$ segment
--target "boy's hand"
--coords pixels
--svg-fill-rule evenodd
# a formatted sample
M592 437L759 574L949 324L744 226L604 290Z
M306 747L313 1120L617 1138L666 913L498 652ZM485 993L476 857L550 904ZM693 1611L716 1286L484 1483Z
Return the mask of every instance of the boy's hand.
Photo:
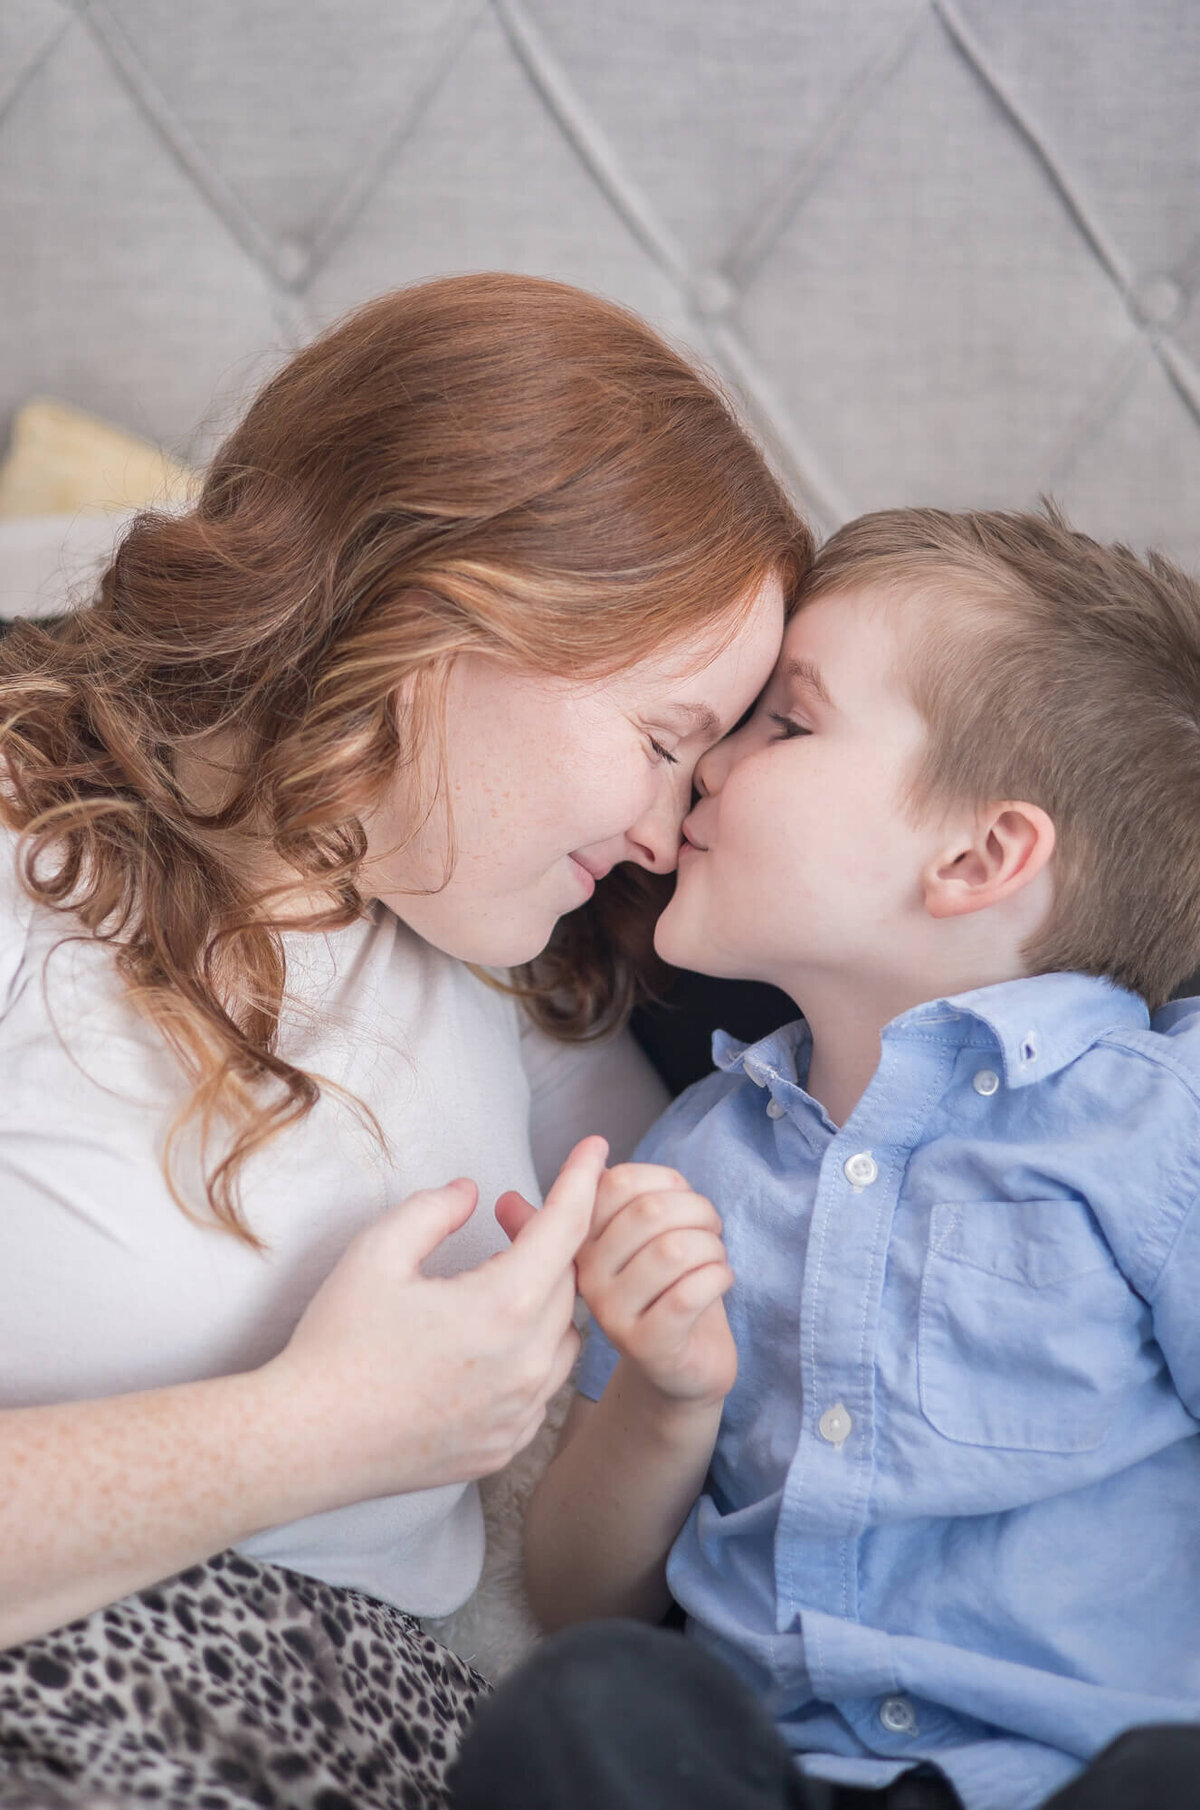
M721 1237L721 1223L711 1203L693 1191L678 1172L658 1165L625 1163L601 1174L590 1236L579 1249L576 1262L579 1289L592 1314L610 1341L664 1397L693 1404L722 1402L736 1380L737 1354L721 1299L734 1280Z

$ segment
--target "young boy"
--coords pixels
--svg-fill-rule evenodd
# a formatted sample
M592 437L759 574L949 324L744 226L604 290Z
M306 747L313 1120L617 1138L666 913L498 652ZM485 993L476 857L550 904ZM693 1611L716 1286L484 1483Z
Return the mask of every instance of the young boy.
M547 1626L616 1615L658 1621L674 1597L695 1640L738 1673L773 1719L805 1778L889 1794L887 1801L1023 1810L1050 1799L1125 1729L1200 1720L1200 1015L1182 1004L1149 1018L1200 960L1200 588L1167 564L1075 535L1059 517L897 510L851 523L822 550L767 690L750 720L705 757L658 949L673 964L783 987L805 1018L749 1048L717 1033L714 1074L683 1096L602 1189L578 1279L595 1321L564 1446L540 1487L527 1530L530 1591ZM1200 1803L1200 1730L1190 1750L1188 1784L1171 1797L1106 1790L1063 1803ZM762 1795L704 1797L701 1777L690 1802L786 1802Z

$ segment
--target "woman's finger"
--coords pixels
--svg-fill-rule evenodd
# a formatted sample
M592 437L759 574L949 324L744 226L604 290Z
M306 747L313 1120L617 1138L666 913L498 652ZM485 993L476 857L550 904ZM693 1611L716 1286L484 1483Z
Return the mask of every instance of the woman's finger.
M574 1327L570 1327L560 1341L546 1380L543 1402L552 1398L568 1379L580 1352L582 1341L579 1333Z
M590 1231L597 1187L609 1150L603 1137L587 1137L573 1148L547 1195L543 1207L531 1215L516 1235L510 1250L495 1261L505 1266L510 1286L530 1286L541 1299L555 1289L566 1270L572 1266L578 1249Z
M440 1187L417 1191L387 1210L369 1231L373 1240L382 1235L390 1240L389 1251L406 1265L412 1275L416 1275L421 1265L448 1236L465 1224L473 1212L478 1199L477 1185L468 1178L459 1178Z

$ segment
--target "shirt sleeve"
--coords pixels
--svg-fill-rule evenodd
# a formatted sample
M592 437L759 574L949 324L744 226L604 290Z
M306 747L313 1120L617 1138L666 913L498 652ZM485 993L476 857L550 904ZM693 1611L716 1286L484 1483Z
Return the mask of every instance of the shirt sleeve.
M593 1401L598 1400L603 1393L617 1365L620 1355L594 1321L589 1320L582 1354L574 1381L576 1392Z
M573 1145L586 1135L597 1133L608 1138L612 1163L625 1161L670 1101L665 1086L629 1031L594 1043L562 1043L540 1030L522 1009L521 1048L531 1094L530 1137L536 1175L544 1195Z

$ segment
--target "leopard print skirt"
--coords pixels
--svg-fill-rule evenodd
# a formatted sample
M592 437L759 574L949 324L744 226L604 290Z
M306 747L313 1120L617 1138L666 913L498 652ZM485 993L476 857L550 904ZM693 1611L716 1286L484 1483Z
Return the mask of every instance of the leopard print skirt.
M481 1678L404 1614L377 1600L229 1552L42 1638L0 1653L0 1810L127 1810L138 1801L180 1810L440 1810L448 1803L446 1772L477 1696L489 1688Z

